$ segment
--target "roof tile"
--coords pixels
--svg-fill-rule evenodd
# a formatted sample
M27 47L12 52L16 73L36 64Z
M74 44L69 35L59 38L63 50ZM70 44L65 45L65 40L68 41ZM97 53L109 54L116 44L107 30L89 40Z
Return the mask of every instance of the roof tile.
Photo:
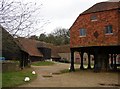
M119 6L120 2L101 2L99 3L98 3L89 8L89 9L85 11L80 15L85 14L97 12L108 10L116 9L120 8L120 4Z

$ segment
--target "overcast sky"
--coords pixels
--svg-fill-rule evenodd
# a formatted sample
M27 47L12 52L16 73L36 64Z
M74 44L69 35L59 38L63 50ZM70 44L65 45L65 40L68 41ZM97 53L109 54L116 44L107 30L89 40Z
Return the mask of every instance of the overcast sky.
M76 19L80 13L81 13L89 8L95 4L99 2L108 1L106 0L35 0L34 1L38 3L36 4L43 4L43 7L42 5L40 16L42 16L45 20L49 20L50 22L50 23L43 27L43 28L42 32L41 31L34 34L39 35L41 33L45 32L45 33L49 33L55 29L60 27L63 28L69 29ZM30 1L30 0L26 0L26 1ZM31 1L33 2L33 0L31 0Z

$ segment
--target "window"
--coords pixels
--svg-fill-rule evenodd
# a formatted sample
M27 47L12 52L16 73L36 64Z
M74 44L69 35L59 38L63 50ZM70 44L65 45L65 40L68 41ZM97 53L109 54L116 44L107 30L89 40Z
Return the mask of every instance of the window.
M97 21L97 16L96 15L92 15L91 17L91 21Z
M86 29L80 29L80 36L86 36Z
M105 34L112 34L113 33L112 29L112 25L107 25L109 26L105 26Z

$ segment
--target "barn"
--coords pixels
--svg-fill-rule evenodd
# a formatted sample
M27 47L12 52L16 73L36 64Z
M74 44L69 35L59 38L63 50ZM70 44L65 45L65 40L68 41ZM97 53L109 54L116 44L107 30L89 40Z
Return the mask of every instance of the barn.
M0 47L1 45L0 49L1 55L2 53L1 57L3 57L7 60L20 60L21 58L21 54L20 47L16 44L15 40L12 35L8 34L10 33L8 32L1 26L0 27L0 31L2 35L1 43Z
M87 53L88 55L88 68L90 68L90 56L93 55L94 55L94 71L106 71L110 69L111 67L114 71L115 70L117 69L116 58L120 53L120 3L119 1L117 2L101 2L94 5L79 15L73 24L70 28L70 41L71 59L71 66L70 71L74 71L75 70L74 65L74 54L75 52L79 52L81 59L81 64L80 69L84 69L83 64L83 57L84 53ZM109 59L110 58L111 63L109 66Z
M17 38L17 40L18 42L16 43L20 46L21 50L22 50L27 53L25 58L29 59L33 62L36 61L40 61L47 60L50 59L48 60L53 59L55 61L59 61L60 57L58 54L58 50L57 47L52 44L48 43L47 43L33 39L21 37ZM25 55L24 53L23 55Z

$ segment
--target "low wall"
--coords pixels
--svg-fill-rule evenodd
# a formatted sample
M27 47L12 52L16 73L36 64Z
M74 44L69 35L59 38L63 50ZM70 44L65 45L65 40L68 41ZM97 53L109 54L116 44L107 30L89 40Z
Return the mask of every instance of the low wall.
M15 62L2 62L2 72L5 72L16 71L20 69L19 66L19 64Z

